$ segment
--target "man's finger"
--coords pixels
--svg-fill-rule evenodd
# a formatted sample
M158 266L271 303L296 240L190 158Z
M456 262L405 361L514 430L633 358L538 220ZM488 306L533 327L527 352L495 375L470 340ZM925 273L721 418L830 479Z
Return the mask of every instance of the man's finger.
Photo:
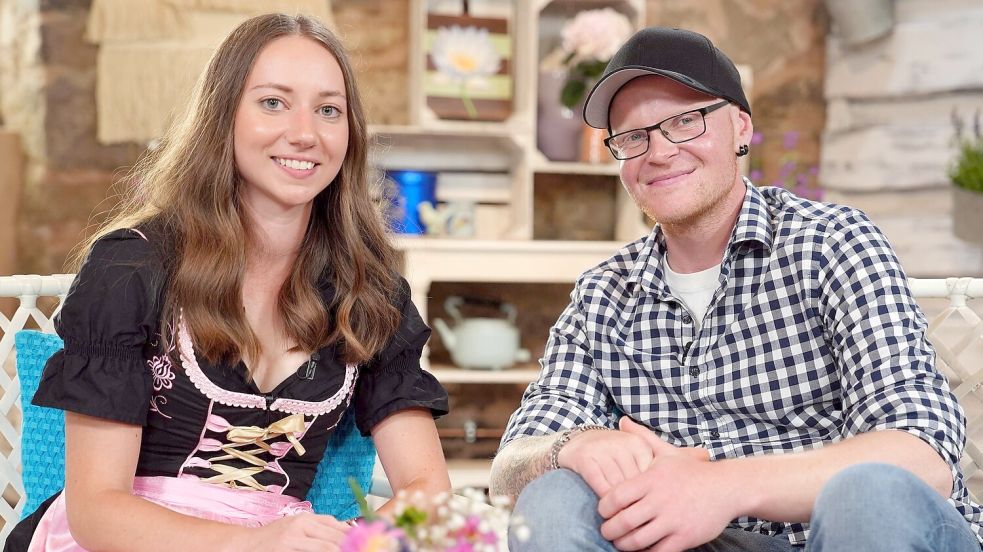
M656 436L652 429L636 422L627 416L622 416L619 421L619 429L625 432L642 437L654 451L663 453L676 450L675 447Z
M658 519L651 519L651 520L620 538L614 541L616 548L622 551L628 551L647 550L654 545L669 535L669 527L664 527L660 524Z

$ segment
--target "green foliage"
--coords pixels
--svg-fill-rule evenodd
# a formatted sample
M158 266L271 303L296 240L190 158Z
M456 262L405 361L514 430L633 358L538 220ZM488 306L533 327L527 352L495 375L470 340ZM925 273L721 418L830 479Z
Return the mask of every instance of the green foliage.
M427 513L415 507L411 506L403 510L395 519L395 526L404 530L410 533L414 532L426 522L428 517Z
M592 86L596 79L602 75L607 65L607 62L592 59L580 62L569 68L566 81L561 93L560 99L562 104L569 109L574 109L583 98L589 86ZM572 53L568 58L572 57Z
M365 495L358 482L354 477L349 477L348 482L361 514L364 519L369 521L373 520L377 517L374 511L368 505Z
M958 154L949 172L949 177L955 185L968 190L983 193L983 139L960 140Z
M949 177L955 185L968 190L983 193L983 130L981 130L981 113L977 109L972 121L972 131L966 128L966 123L954 109L951 115L952 122L955 132L955 140L958 150L957 156L949 170Z

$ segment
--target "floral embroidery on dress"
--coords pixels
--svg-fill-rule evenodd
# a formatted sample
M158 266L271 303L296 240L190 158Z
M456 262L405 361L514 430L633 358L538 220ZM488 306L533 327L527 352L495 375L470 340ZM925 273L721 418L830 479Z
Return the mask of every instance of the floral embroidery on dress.
M149 367L153 378L153 386L155 391L159 391L172 388L172 382L175 378L172 363L170 359L170 354L174 349L173 344L169 350L158 356L153 356L148 362Z
M152 383L154 391L159 392L165 389L171 389L175 378L170 354L176 347L172 344L168 350L159 355L153 356L147 363L150 370L153 382ZM160 410L160 405L167 405L167 397L159 393L151 396L150 407L150 411L155 412L169 419L173 418Z
M161 411L159 405L167 405L167 397L160 395L152 395L149 408L151 412L155 412L168 419L172 419L172 416L168 415Z

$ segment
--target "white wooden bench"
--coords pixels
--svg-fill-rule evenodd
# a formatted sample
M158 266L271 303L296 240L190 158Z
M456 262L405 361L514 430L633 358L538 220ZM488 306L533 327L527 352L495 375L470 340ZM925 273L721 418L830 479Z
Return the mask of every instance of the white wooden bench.
M983 484L983 393L980 389L983 375L983 278L949 278L945 279L911 279L910 283L913 293L930 321L929 336L938 353L938 364L948 377L956 395L966 411L968 420L968 438L963 463L964 472L975 495L980 496ZM28 276L0 276L0 298L16 298L19 304L11 315L0 311L0 490L0 544L4 541L18 519L25 500L21 476L21 458L19 448L19 432L21 416L19 405L20 390L14 363L14 333L26 327L53 333L52 319L69 288L74 275ZM40 297L50 303L47 309L38 303Z

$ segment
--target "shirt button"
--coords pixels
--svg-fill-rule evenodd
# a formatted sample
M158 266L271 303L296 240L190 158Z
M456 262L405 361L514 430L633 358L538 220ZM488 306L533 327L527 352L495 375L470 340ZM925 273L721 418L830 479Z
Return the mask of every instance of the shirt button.
M700 373L700 369L697 367L691 367L689 371L689 375L693 377L697 377Z
M710 436L713 438L719 438L720 436L719 431L715 429L710 431Z
M681 317L683 323L688 324L692 323L692 318L690 314L686 312L684 312Z

